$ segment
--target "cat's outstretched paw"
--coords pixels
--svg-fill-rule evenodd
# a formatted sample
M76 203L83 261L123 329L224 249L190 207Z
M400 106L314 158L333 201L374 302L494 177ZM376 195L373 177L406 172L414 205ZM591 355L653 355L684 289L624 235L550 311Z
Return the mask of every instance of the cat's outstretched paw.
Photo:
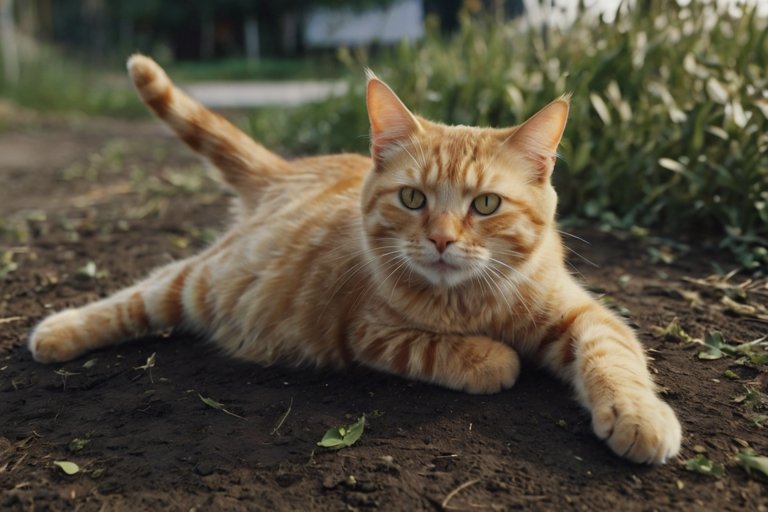
M463 377L462 389L468 393L477 394L492 394L512 387L518 378L520 371L520 361L516 352L508 346L499 342L483 339L482 352L467 355L464 361L467 367Z
M598 405L592 412L593 429L597 436L605 441L616 454L638 463L663 464L676 455L680 448L682 433L681 425L671 407L651 392L627 394Z
M80 313L76 308L59 312L44 319L33 331L28 342L28 347L36 361L45 363L60 362L68 361L77 357L83 352L82 347L77 342L80 335Z

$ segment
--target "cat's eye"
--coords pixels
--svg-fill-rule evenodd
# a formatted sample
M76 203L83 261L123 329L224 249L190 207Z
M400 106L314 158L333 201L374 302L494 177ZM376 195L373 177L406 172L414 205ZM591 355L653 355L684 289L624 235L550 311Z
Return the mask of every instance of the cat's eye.
M475 198L472 204L475 211L482 215L489 215L495 212L499 207L501 203L501 198L495 194L490 193L486 194L483 194Z
M424 194L417 189L410 187L403 187L400 191L399 196L402 203L407 209L417 210L423 207L426 202L426 198Z

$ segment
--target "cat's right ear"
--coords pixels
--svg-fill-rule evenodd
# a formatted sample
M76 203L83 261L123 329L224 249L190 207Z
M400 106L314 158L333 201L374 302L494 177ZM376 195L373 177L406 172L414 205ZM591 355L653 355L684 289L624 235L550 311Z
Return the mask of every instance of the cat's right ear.
M373 158L378 161L386 157L389 150L396 150L401 145L407 142L413 136L422 130L418 121L397 96L390 87L375 76L370 70L365 70L368 80L366 102L371 129L371 150Z

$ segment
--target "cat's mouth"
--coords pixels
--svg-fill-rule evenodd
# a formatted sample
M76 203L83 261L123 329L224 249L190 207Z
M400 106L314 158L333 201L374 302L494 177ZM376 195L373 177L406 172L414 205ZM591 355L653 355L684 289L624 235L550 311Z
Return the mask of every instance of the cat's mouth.
M455 265L449 263L441 259L436 261L429 264L429 268L440 273L446 273L458 271L459 267Z

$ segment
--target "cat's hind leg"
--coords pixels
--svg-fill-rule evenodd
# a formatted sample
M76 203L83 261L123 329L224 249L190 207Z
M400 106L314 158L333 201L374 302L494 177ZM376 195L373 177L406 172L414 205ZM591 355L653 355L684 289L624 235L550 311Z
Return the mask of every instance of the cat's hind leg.
M61 362L71 360L89 351L140 337L149 333L178 325L182 320L184 309L182 293L191 276L198 278L194 259L172 263L157 270L145 279L106 298L78 308L68 309L48 316L33 331L29 340L29 348L36 360L42 362Z

